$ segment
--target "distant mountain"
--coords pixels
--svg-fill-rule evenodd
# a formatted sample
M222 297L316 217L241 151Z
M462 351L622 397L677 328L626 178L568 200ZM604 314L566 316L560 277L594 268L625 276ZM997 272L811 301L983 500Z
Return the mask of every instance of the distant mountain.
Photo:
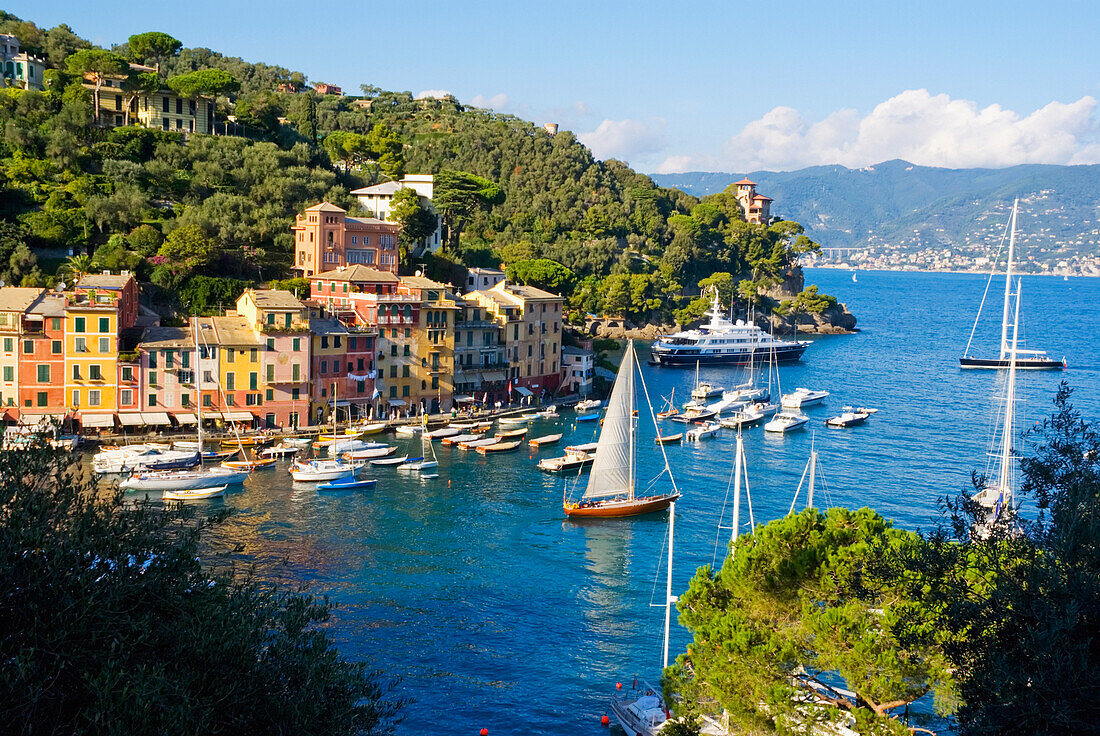
M810 236L827 248L856 248L864 251L913 253L949 250L953 254L979 258L1000 240L1014 196L1021 197L1021 214L1016 235L1026 257L1045 264L1082 257L1093 261L1100 253L1100 166L1022 165L1004 169L948 169L917 166L899 159L854 170L841 166L819 166L788 172L711 173L697 172L652 176L660 186L677 188L697 196L718 192L746 175L758 185L757 190L775 199L772 213L801 222Z

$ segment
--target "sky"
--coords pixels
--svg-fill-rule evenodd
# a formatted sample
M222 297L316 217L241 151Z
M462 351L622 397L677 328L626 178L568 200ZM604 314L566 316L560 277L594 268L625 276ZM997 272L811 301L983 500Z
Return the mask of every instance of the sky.
M416 94L452 94L465 103L514 114L537 123L555 122L587 144L598 158L617 158L644 172L791 170L814 165L840 164L855 168L897 158L928 166L997 168L1023 163L1100 164L1100 2L840 1L613 2L560 0L553 2L379 2L190 0L186 3L70 0L6 1L2 8L46 28L64 22L81 36L106 46L148 29L166 31L184 43L304 72L310 81L335 83L351 94L363 83Z

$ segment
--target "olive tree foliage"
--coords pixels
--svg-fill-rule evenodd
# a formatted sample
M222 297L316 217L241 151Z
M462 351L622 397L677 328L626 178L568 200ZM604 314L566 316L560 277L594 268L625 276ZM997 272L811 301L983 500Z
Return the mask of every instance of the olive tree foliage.
M944 501L945 521L926 541L903 556L883 555L880 575L900 581L901 593L920 601L919 614L900 618L894 628L901 641L911 647L940 646L956 669L961 705L958 712L958 732L967 736L1019 733L1046 735L1100 733L1095 695L1100 689L1100 432L1095 421L1087 421L1071 403L1071 390L1064 382L1056 395L1054 415L1026 432L1030 453L1021 458L1017 503L1007 505L993 525L984 524L986 511L971 498L988 480L976 475L973 488Z
M0 718L9 732L27 734L80 733L144 734L200 733L388 734L401 703L391 698L388 680L341 656L323 627L331 616L327 600L277 589L236 573L224 563L216 573L203 562L215 561L202 539L228 516L224 512L201 518L177 505L125 499L119 490L104 492L71 455L54 452L46 444L29 450L0 453L0 630Z
M814 508L771 522L738 539L733 551L716 574L707 566L700 569L678 603L681 623L693 634L694 641L665 674L666 690L684 697L676 713L728 711L732 721L747 731L810 731L815 724L858 723L861 734L909 733L898 714L909 704L934 690L938 709L949 713L956 705L950 668L936 644L906 648L893 633L893 624L901 615L918 617L921 609L888 580L866 578L876 551L886 549L896 553L920 543L918 535L893 528L889 522L871 510L834 508L824 513ZM835 688L838 678L853 697Z

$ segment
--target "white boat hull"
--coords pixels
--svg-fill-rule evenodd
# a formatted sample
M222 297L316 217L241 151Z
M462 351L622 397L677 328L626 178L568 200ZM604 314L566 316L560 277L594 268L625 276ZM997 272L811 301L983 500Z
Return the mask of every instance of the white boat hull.
M224 485L243 483L249 475L247 471L235 471L218 467L196 471L154 471L147 473L138 473L118 484L126 491L181 491L208 488Z

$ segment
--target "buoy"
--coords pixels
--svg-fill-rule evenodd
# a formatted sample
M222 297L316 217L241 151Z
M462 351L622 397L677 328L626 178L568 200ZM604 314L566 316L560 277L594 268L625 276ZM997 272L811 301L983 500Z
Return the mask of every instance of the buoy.
M482 728L480 731L480 736L488 736L488 732L489 733L487 728Z
M609 727L610 720L608 716L604 714L601 718L601 725L605 727Z
M617 682L616 684L616 688L617 690L621 690L622 688L622 684L621 682Z

